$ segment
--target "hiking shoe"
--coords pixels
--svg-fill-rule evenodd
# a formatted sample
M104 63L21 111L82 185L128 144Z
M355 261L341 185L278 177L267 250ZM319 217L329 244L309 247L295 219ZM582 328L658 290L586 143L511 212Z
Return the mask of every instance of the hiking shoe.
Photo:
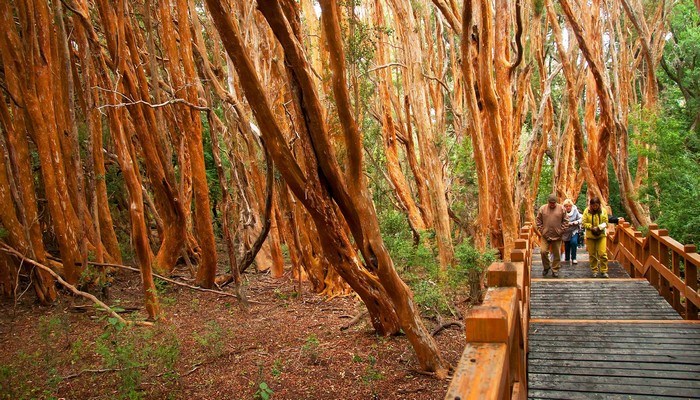
M597 272L593 272L595 273L592 273L592 278L596 278L598 277L598 273Z
M553 278L557 278L559 277L559 273L557 272L553 272L552 275Z
M544 269L542 272L543 277L544 276L547 276L550 270L549 267L548 269Z
M572 264L577 264L577 260L573 259L575 260L572 260Z
M608 273L602 273L601 276L601 278L609 278L609 277Z

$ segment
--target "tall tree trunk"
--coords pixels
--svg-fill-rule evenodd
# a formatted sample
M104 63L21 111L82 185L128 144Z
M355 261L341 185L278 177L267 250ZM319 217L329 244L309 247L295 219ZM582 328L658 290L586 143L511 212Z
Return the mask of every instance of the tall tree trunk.
M344 129L346 145L350 151L348 181L358 215L363 222L362 227L372 255L377 257L369 262L376 263L378 277L390 297L399 319L401 327L414 347L421 367L430 371L435 371L441 379L447 375L447 366L441 357L436 343L421 321L409 288L399 277L382 239L377 217L362 170L361 136L355 120L350 113L350 102L345 75L344 54L340 32L340 20L337 5L334 0L321 0L322 22L327 34L333 80L333 89L341 123Z
M490 222L489 188L488 169L486 163L484 139L480 121L480 113L476 91L477 85L474 72L474 62L476 58L473 52L471 31L473 24L473 10L470 3L465 3L462 17L463 24L462 31L466 33L462 36L461 48L462 60L461 66L465 84L465 92L467 99L467 107L469 111L468 122L468 127L473 149L479 192L478 214L476 224L476 234L474 238L475 247L483 251L486 247L486 239Z
M389 82L391 82L391 75L388 69L384 68L377 71L379 78L379 98L382 111L382 125L383 143L385 151L387 171L398 198L405 208L411 225L417 232L425 231L426 225L414 200L407 182L400 165L396 129L392 115L391 101L389 95ZM388 60L387 50L384 42L389 40L388 34L381 32L377 45L377 60L380 65L387 64ZM375 24L381 28L385 25L383 5L380 0L374 0L374 8Z
M421 162L426 170L426 179L431 203L439 255L440 267L444 270L454 262L454 252L451 235L448 209L445 194L444 176L435 134L431 126L429 113L430 107L426 100L427 94L427 83L422 71L423 59L420 43L419 26L413 13L411 5L408 0L392 0L390 4L395 14L395 19L404 22L398 25L398 30L404 52L404 59L407 66L407 78L409 85L408 96L410 100L415 121L419 147L421 154Z

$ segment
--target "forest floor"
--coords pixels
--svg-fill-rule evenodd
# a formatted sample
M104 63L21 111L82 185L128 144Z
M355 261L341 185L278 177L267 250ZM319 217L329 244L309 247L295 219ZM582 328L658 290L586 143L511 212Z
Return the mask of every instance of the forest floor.
M449 383L421 373L413 350L405 336L377 337L367 317L346 329L342 329L366 308L355 295L328 300L311 293L305 283L298 292L298 284L288 276L275 280L265 273L244 274L244 288L250 303L248 310L242 309L235 298L192 290L170 284L157 286L166 318L149 327L124 327L111 323L104 313L82 298L62 294L53 307L38 307L30 290L16 301L0 301L0 399L113 399L117 398L148 399L443 399ZM109 305L123 308L126 318L141 319L145 317L139 274L124 271L118 273L110 290ZM456 365L464 346L464 329L455 325L434 335L443 356L451 365ZM423 318L430 332L445 321ZM463 313L468 303L457 304Z

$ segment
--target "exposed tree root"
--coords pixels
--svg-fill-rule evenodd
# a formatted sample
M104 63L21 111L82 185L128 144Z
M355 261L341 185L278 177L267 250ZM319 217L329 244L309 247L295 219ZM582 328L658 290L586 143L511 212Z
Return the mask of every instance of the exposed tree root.
M448 328L453 326L457 326L461 328L462 329L464 329L464 325L461 322L457 321L449 321L442 324L433 330L432 335L433 336L435 336L442 331Z
M361 320L368 315L368 311L364 311L359 314L346 324L341 327L340 330L343 331L348 329L356 324Z

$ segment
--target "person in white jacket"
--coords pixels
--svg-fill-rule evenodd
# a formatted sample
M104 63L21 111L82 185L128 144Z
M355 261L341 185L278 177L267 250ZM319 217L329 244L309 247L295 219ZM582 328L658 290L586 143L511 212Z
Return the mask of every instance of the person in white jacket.
M576 256L579 239L579 230L581 227L582 219L582 215L570 199L566 199L563 203L564 208L566 209L569 224L568 226L562 235L562 239L564 243L564 261L569 262L573 264L577 264Z

